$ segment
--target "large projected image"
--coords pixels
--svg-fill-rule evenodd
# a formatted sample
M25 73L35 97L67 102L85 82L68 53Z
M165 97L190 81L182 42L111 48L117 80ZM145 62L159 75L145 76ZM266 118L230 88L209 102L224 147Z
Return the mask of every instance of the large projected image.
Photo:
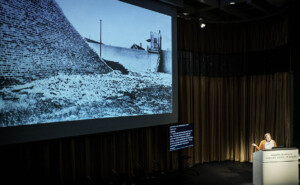
M8 1L1 1L0 18L1 51L0 64L0 127L71 121L80 120L162 114L172 113L173 108L172 75L172 33L171 16L163 14L115 0L12 0Z

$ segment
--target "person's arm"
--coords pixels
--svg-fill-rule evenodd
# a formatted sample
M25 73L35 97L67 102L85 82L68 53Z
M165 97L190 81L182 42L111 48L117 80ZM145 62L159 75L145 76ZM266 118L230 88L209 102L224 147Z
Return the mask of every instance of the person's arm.
M259 146L256 146L256 148L258 151L262 149L264 149L264 143L265 142L261 141Z
M274 147L277 147L277 145L275 141L273 139Z

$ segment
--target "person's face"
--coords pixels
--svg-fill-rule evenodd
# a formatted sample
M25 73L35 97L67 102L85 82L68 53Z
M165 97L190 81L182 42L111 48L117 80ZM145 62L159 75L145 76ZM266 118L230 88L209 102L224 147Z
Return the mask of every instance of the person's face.
M271 136L269 135L267 135L265 139L268 143L269 142L271 141Z

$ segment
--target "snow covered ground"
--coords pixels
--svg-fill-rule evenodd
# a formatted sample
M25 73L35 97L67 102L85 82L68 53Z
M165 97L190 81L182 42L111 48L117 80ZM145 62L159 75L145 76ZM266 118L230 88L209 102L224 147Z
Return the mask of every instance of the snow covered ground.
M0 95L2 95L0 99L0 126L4 127L8 126L23 125L64 121L88 119L127 116L150 114L172 113L172 75L164 73L133 73L131 72L127 75L123 75L118 71L114 71L106 74L66 75L62 74L48 78L34 81L21 85L17 85L0 89Z

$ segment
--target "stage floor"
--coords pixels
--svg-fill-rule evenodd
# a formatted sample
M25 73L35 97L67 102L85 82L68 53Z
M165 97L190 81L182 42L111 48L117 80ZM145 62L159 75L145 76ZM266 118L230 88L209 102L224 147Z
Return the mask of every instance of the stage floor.
M160 185L164 184L197 185L252 185L252 163L244 162L245 163L240 162L227 161L223 162L214 162L195 165L194 167L185 169L180 171L169 173L164 174L156 178L150 180L142 184L147 184Z

